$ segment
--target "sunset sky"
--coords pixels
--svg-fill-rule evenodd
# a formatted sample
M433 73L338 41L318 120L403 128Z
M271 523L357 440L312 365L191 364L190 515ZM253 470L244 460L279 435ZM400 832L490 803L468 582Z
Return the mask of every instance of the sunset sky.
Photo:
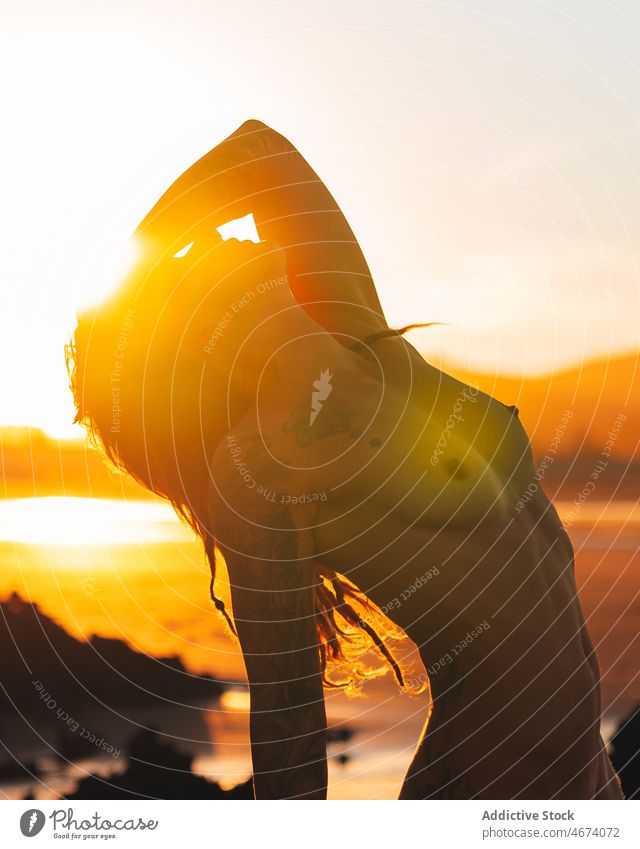
M61 437L75 435L62 351L77 309L102 295L115 280L119 256L130 232L174 177L247 118L259 117L292 139L335 193L364 248L390 322L441 321L448 324L413 337L420 348L470 368L532 375L632 349L638 345L640 210L640 107L639 66L640 12L633 2L440 2L267 2L236 0L232 3L184 1L169 8L156 2L12 2L1 0L0 69L4 83L0 176L0 232L2 236L2 284L0 292L0 354L3 378L0 424L33 424Z

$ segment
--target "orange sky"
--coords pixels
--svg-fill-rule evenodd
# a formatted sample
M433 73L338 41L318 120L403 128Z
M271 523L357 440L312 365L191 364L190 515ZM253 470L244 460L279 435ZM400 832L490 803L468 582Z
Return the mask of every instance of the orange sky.
M32 424L58 435L73 435L62 349L77 309L105 292L118 267L116 259L135 224L178 173L249 116L262 118L292 138L327 182L350 219L368 257L389 319L395 323L436 320L449 323L414 338L425 351L475 370L533 374L632 348L638 344L639 114L636 56L637 30L620 12L599 2L566 5L560 10L535 4L515 7L497 0L464 4L330 2L204 4L191 0L159 13L154 3L117 0L103 10L70 0L53 5L38 1L5 8L0 46L0 69L6 81L1 167L0 223L3 242L0 305L0 357L4 366L0 423Z

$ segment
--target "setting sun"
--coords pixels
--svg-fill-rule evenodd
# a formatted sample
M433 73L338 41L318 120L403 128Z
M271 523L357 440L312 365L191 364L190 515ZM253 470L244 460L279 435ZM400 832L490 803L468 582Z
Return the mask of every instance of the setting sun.
M58 10L39 3L37 31L28 12L17 4L5 15L0 40L0 68L10 84L5 92L0 225L3 236L3 276L8 285L0 308L0 357L7 365L1 423L37 426L56 436L77 437L62 351L79 309L112 288L129 235L174 178L250 116L261 118L292 138L333 191L363 244L391 324L438 320L447 324L412 336L420 349L462 366L531 375L633 348L637 342L637 192L625 190L636 182L637 122L619 93L630 90L629 68L617 65L615 50L589 43L587 30L576 31L575 57L555 47L545 57L549 76L542 78L534 65L503 55L488 67L484 50L470 41L462 76L446 55L447 34L472 25L434 6L429 37L420 22L427 10L415 5L390 46L381 51L379 40L396 13L375 10L383 23L361 32L361 56L336 43L336 59L327 60L323 32L298 23L284 33L278 26L282 10L256 6L247 18L229 9L188 5L164 14L143 30L133 5L115 10L122 27L87 15L86 5L63 4L80 29L59 27ZM435 56L433 68L415 48L410 33L412 20L424 34L426 53ZM512 109L505 124L504 79L528 96L506 98ZM598 73L573 76L595 54ZM347 28L362 23L355 9L342 11ZM358 68L353 88L343 89L341 76ZM530 9L533 29L550 25ZM403 84L407 61L413 70L411 86ZM504 20L494 37L506 37ZM552 78L562 89L548 89Z

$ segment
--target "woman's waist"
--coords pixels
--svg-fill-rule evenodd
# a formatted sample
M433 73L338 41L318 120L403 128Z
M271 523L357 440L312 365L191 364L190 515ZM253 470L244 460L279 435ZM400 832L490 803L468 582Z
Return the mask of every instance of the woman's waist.
M433 701L432 728L446 723L451 727L465 728L467 732L477 731L502 737L509 728L519 734L548 741L549 746L556 743L558 730L566 738L583 736L598 732L598 683L585 659L579 653L560 659L518 651L515 660L512 652L502 653L484 642L489 634L481 629L477 635L472 632L460 641L453 651L449 650L435 658L430 652L420 651L429 681Z
M404 525L390 515L378 517L372 515L365 521L354 512L345 511L344 516L331 521L319 521L314 530L315 554L319 562L348 576L381 607L389 611L399 611L409 605L416 614L416 606L431 607L436 599L447 599L456 605L465 594L470 602L490 587L494 599L498 599L503 591L510 593L525 577L540 577L540 566L545 567L553 557L562 556L557 568L570 566L573 552L565 542L566 534L560 526L543 525L524 519L509 522L502 526L495 524L477 525L468 529L428 528ZM558 538L564 543L558 546Z

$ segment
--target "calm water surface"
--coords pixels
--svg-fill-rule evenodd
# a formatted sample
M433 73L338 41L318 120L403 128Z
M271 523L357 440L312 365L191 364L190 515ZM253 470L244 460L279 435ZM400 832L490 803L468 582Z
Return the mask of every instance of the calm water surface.
M238 645L225 632L208 599L209 572L199 546L164 505L154 502L120 502L73 498L0 500L0 598L15 591L38 606L76 637L86 638L93 634L125 640L135 649L155 655L180 655L190 672L211 674L240 685L226 693L220 702L190 712L189 727L185 727L184 711L179 706L132 711L129 718L143 726L153 725L196 755L195 769L231 787L249 775L247 693L242 689L243 667ZM570 519L569 531L577 551L576 568L582 602L603 673L604 734L608 737L617 720L640 700L640 513L636 503L626 501L584 504L577 516L573 504L555 502L561 517ZM326 693L330 725L350 728L355 734L349 742L333 744L330 750L330 797L335 798L395 798L426 715L427 696L412 698L399 694L389 678L367 685L366 696L352 699L331 690ZM21 796L30 788L40 797L52 797L70 787L83 772L99 770L104 774L124 766L124 760L98 759L62 768L58 762L42 760L45 752L31 752L45 772L41 784L3 786L0 795ZM96 719L96 725L116 739L121 731L117 717L106 712ZM337 759L342 753L349 757L345 764ZM11 740L10 726L2 736Z

